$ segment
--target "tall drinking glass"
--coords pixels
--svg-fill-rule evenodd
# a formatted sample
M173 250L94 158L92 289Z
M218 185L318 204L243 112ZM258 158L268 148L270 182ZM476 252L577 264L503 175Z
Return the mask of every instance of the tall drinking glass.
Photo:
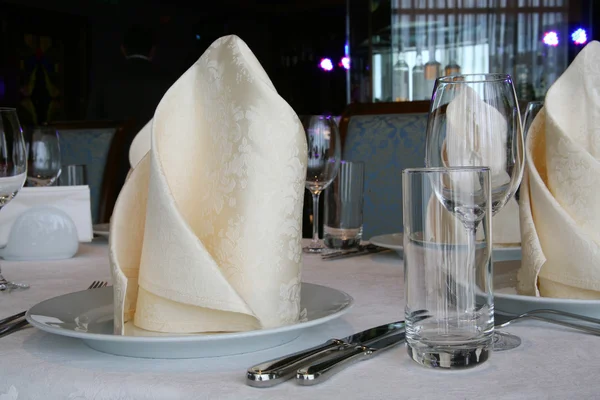
M0 209L10 202L22 187L26 179L27 173L27 153L21 126L15 109L9 108L0 108ZM27 288L29 285L11 282L6 280L2 275L0 269L0 291L7 290Z
M61 156L58 132L54 129L49 127L36 127L33 131L31 140L29 144L29 163L27 181L28 186L40 187L41 186L50 186L54 184L60 175L61 171Z
M485 167L464 167L460 168L434 168L410 169L403 171L405 295L406 302L405 313L408 352L412 359L426 367L455 369L475 366L487 360L493 348L494 316L491 255L492 246L491 227L491 197L490 170Z
M304 127L308 145L308 159L307 176L305 186L311 192L313 201L313 237L311 243L303 249L306 253L318 253L322 251L323 247L319 240L318 230L319 228L319 197L322 191L329 186L336 176L339 168L341 157L341 146L339 133L337 125L332 116L317 115L305 116L301 118Z
M455 75L439 78L436 83L431 103L427 130L425 163L427 167L485 166L490 168L490 177L493 215L497 214L515 194L522 179L524 163L524 146L520 113L512 78L506 74L475 74L471 75ZM506 349L518 346L520 342L519 338L504 333L501 338L497 335L495 345L497 349Z

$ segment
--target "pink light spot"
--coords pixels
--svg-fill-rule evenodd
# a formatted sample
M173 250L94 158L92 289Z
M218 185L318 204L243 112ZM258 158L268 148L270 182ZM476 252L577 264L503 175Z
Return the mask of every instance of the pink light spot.
M325 58L321 60L319 65L323 70L328 72L333 70L334 67L332 62L331 59L327 58Z
M558 34L554 31L550 31L545 33L543 39L543 43L549 46L555 47L558 46L559 42Z

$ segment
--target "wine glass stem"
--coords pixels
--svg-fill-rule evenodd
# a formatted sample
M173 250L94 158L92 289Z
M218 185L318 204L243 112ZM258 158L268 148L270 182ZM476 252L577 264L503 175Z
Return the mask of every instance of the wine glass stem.
M312 192L313 206L313 236L311 245L316 246L319 242L319 231L318 233L319 225L319 201L320 191Z

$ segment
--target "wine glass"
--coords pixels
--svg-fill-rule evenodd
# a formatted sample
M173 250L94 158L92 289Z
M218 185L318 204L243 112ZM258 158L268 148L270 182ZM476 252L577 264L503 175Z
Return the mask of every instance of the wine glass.
M526 137L529 129L535 118L544 105L544 101L532 101L527 104L523 119L523 133L524 137Z
M313 235L311 243L306 247L303 248L304 252L311 253L318 253L322 251L323 247L319 240L318 230L319 228L319 197L322 191L329 186L336 176L338 171L341 159L341 146L339 133L337 125L332 116L318 115L312 115L310 116L303 116L301 120L304 127L308 145L308 159L307 176L305 186L311 192L313 201Z
M29 145L29 160L27 182L28 186L39 187L54 185L61 173L61 156L58 132L54 129L49 127L35 127Z
M27 173L27 153L22 131L15 108L0 108L0 209L10 202L22 187L26 179ZM8 281L2 276L0 268L0 290L24 289L30 287L27 285Z
M512 78L506 74L474 74L472 75L455 75L439 78L436 82L431 103L427 129L425 162L427 167L460 167L464 166L489 167L490 171L492 214L496 215L515 194L522 179L524 163L523 136L519 108ZM520 339L513 335L497 333L494 339L496 350L514 348L520 344ZM472 225L464 224L469 237L477 228L476 220Z

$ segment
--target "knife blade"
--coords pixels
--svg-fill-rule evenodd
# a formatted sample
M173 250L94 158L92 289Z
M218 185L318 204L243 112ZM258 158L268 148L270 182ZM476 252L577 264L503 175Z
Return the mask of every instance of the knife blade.
M371 244L367 245L361 245L356 249L346 250L342 250L324 254L321 256L322 260L330 260L339 259L370 254L374 254L380 252L389 251L389 249Z
M297 372L296 379L299 384L307 386L318 384L326 380L338 372L355 363L369 358L400 343L405 342L405 333L404 329L398 329L395 333L389 334L370 342L368 346L364 345L359 345L339 350L335 356L323 360L319 360L311 364L301 368Z
M250 386L262 388L265 387L271 387L283 382L295 376L298 369L309 363L313 363L317 361L330 356L343 349L352 349L359 345L367 346L371 343L379 339L395 332L404 330L404 321L397 321L399 322L390 323L369 329L341 339L332 339L320 345L256 365L248 369L246 383Z

